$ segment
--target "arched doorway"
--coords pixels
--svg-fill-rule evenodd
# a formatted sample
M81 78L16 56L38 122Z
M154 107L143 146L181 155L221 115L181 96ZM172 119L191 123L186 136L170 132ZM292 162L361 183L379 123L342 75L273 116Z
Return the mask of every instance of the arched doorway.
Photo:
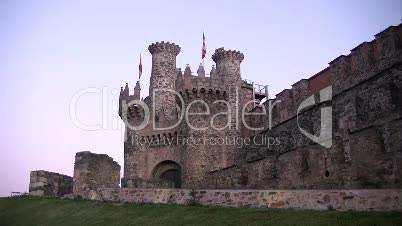
M155 178L159 178L167 180L172 182L174 188L181 188L181 169L180 165L173 161L167 160L159 163L155 166L152 172L152 177Z

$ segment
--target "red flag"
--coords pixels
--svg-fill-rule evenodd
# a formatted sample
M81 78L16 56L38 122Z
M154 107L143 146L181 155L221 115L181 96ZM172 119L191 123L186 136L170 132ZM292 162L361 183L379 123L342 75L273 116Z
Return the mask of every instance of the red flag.
M202 54L202 59L204 59L206 54L206 50L205 39L204 31L203 34L203 39Z
M142 62L141 55L140 53L140 57L139 70L139 79L141 77L142 73Z

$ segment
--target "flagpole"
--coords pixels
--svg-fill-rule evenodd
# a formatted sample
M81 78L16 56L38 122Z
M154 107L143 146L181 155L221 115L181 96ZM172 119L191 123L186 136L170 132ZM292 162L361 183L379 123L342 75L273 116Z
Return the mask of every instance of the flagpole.
M139 72L139 78L138 80L139 82L142 75L142 62L141 51L140 53L140 57Z
M203 28L203 52L205 50L206 53L205 39L205 31ZM203 63L204 71L205 69L205 60L204 62L205 54L203 58L202 57Z

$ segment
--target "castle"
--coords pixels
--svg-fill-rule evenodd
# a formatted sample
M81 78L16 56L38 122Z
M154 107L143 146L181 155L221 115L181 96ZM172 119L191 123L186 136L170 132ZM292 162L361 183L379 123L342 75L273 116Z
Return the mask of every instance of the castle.
M240 120L242 107L246 105L246 101L260 100L265 97L267 92L255 92L252 84L242 80L240 74L240 65L244 57L242 53L221 48L216 50L212 57L217 66L211 69L210 77L206 77L204 68L201 64L197 71L198 76L193 76L188 64L183 73L176 66L176 57L180 51L180 47L171 42L150 44L149 50L152 55L152 70L149 90L151 95L143 100L150 112L148 122L145 127L139 130L127 127L126 134L127 139L124 146L124 176L122 180L122 187L171 187L173 182L173 187L204 187L210 171L226 168L234 164L239 151L235 146L215 145L204 142L184 144L180 141L190 137L194 139L223 138L229 135L234 138L246 136L247 132L235 123ZM138 81L134 89L134 95L129 95L129 89L128 84L121 92L119 113L125 123L134 127L144 122L145 118L143 107L135 104L130 107L129 102L140 99L140 87ZM253 110L255 103L250 103L246 106L247 112ZM229 115L223 116L216 113L226 112L228 108L232 110ZM186 112L187 120L179 117ZM207 110L211 114L204 114ZM158 130L154 128L162 128ZM224 128L229 123L231 124Z
M127 128L127 140L124 147L124 176L122 180L122 187L148 188L169 186L164 180L172 180L175 187L197 188L375 188L401 186L401 82L400 60L401 54L401 26L392 27L377 35L374 41L364 43L353 49L351 55L339 57L331 62L329 67L308 79L303 79L277 95L275 100L269 100L262 104L257 103L267 94L255 91L254 86L240 77L240 66L244 57L242 53L221 48L217 49L212 57L217 66L212 68L210 77L205 77L205 70L201 64L198 70L198 76L193 76L189 66L184 71L184 75L176 66L176 58L181 48L173 43L157 43L149 46L149 50L152 55L152 69L150 85L150 96L143 100L154 113L146 127L138 131ZM240 148L235 145L191 144L184 145L175 141L182 137L195 139L209 137L249 137L264 134L268 137L279 139L282 144L273 146L251 144ZM300 132L298 125L312 134L319 135L321 122L320 116L321 108L332 106L333 121L332 136L333 145L329 148L323 147L313 142ZM141 106L135 105L126 108L127 118L122 120L132 125L137 125L144 120L144 113ZM249 125L266 125L261 129L254 132L241 123L233 125L241 120L243 106L249 112L262 112L262 108L266 109L267 115L251 115L243 121ZM122 101L128 102L140 98L139 94L140 88L138 82L134 90L134 95L129 95L128 85L120 94L120 115L122 115ZM210 122L215 123L217 128L221 128L228 123L228 117L215 117L216 113L225 112L229 106L232 109L229 122L233 127L222 130L213 130ZM313 95L317 103L305 109L296 117L297 109L303 101ZM332 85L332 99L320 102L320 91ZM184 108L201 115L192 115L189 120L179 120L179 111ZM173 92L162 92L153 97L152 91L159 88L166 88L177 91L183 100L183 104ZM281 99L281 102L272 107L272 120L269 126L269 104ZM131 139L142 139L156 145L146 146ZM161 129L179 123L169 130L153 130L153 122ZM173 146L157 141L173 139ZM228 104L215 103L217 100L225 100ZM203 114L206 110L206 104L211 114Z
M310 78L301 80L276 95L276 99L269 99L267 88L242 79L240 72L240 66L244 56L241 52L218 48L211 57L216 64L207 78L203 65L199 65L196 77L188 65L183 72L176 66L176 58L182 49L174 43L164 42L151 44L148 49L152 56L152 70L150 79L149 96L141 100L139 82L134 86L134 95L130 95L128 83L120 94L119 114L126 126L124 149L124 174L119 188L120 166L107 156L83 152L77 153L74 173L73 192L87 197L97 197L102 189L111 188L156 189L165 188L206 189L400 189L402 172L402 129L401 114L402 98L401 94L402 80L402 24L387 28L375 36L375 40L363 43L351 50L351 55L342 55L330 62L328 67ZM41 190L38 184L38 175L45 172L35 171L31 173L30 191ZM324 108L332 119L327 123L323 117ZM326 145L319 144L316 138L324 136ZM324 134L323 126L330 126L330 134Z

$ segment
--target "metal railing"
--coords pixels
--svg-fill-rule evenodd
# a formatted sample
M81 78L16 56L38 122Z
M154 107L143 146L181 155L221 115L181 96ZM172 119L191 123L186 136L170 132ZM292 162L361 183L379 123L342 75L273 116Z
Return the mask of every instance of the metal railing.
M257 84L254 84L254 89L256 93L265 94L269 93L268 92L267 86L268 88L268 86L261 85Z
M246 79L242 79L242 81L244 81L248 84L252 84L254 83L250 80Z
M254 85L253 86L255 94L256 93L261 94L266 94L264 95L268 96L268 86L257 84L253 82L250 80L246 79L242 79L242 81L244 81L248 84Z
M11 192L11 197L17 196L21 196L28 195L28 193L26 192Z

